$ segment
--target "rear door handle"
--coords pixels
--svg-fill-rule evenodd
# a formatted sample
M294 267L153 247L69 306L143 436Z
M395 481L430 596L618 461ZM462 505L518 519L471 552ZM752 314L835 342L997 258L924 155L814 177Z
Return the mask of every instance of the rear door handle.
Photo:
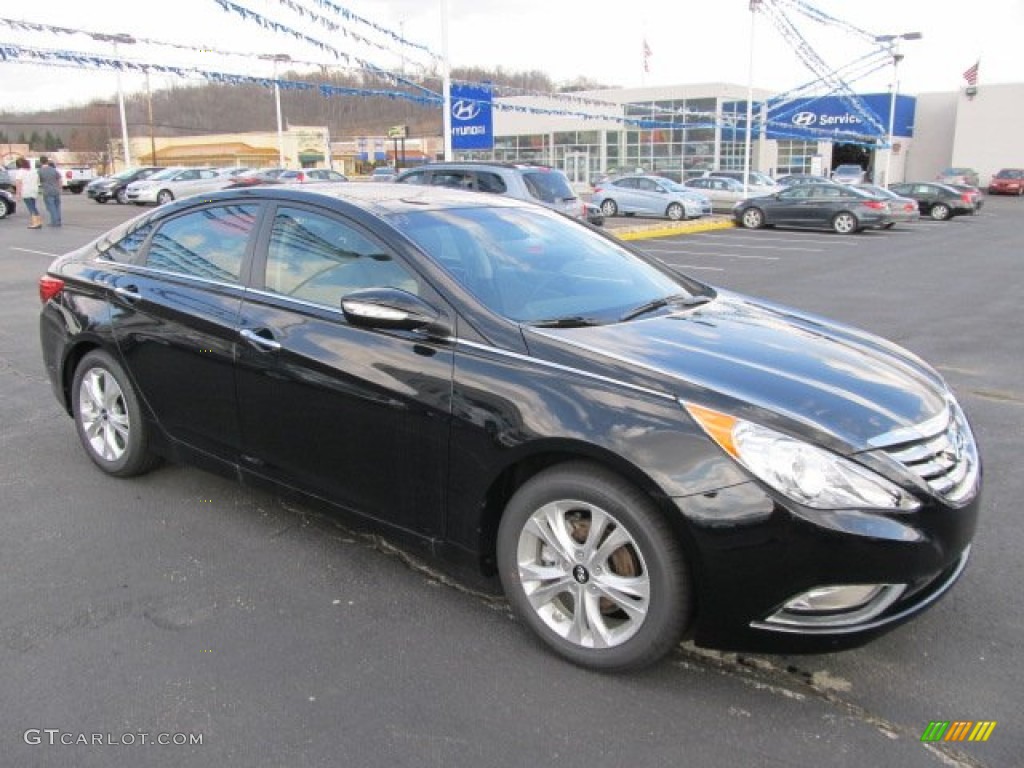
M240 335L247 341L258 348L264 351L276 351L280 350L282 345L271 338L268 338L255 331L245 329L240 331Z

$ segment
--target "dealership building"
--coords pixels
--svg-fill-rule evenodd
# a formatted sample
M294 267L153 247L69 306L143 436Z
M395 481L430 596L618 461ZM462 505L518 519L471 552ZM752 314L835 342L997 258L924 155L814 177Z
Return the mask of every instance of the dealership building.
M747 87L733 84L712 83L581 92L555 97L537 95L494 98L491 111L491 136L476 128L471 148L459 147L460 116L478 119L477 110L459 110L459 101L454 94L453 125L457 158L544 163L562 168L579 185L603 173L638 169L688 177L712 169L743 169L746 137ZM751 138L751 168L779 176L792 173L825 173L842 163L860 163L878 183L934 178L946 166L967 166L978 170L983 184L1002 167L1024 167L1017 138L1011 134L1024 116L1024 84L1002 84L914 96L888 93L859 94L854 98L824 97L782 101L763 89L753 91Z

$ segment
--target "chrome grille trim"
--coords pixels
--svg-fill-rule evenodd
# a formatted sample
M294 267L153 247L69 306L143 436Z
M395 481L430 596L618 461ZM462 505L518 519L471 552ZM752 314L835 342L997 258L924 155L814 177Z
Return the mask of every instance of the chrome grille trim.
M934 494L953 504L963 503L972 498L976 490L979 471L979 459L974 439L966 420L958 406L952 401L939 417L898 432L899 441L882 444L880 437L874 440L889 457L925 482ZM887 433L890 439L898 433Z

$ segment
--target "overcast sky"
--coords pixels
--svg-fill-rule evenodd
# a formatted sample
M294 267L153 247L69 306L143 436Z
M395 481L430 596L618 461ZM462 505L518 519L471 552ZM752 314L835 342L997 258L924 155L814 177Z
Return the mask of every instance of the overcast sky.
M714 82L748 83L751 14L746 0L447 0L449 55L451 64L546 72L559 83L580 75L622 87ZM973 0L967 4L931 0L773 0L830 67L838 67L869 53L872 45L835 26L814 23L794 9L807 4L872 34L922 32L922 40L903 43L899 92L951 91L963 86L962 72L981 58L979 85L1024 81L1021 35L1024 30L1024 0ZM296 60L335 64L338 59L285 33L268 31L209 0L37 0L0 3L0 17L97 32L116 33L206 49L198 52L152 45L121 45L121 53L138 61L269 76L272 65L252 58L258 54L286 53ZM430 58L355 20L344 21L330 9L339 6L439 54L442 49L441 0L230 0L373 65L415 74ZM113 97L117 77L109 70L34 66L0 60L0 111L44 108ZM814 78L764 9L755 16L753 80L755 87L785 92ZM112 47L83 35L22 32L0 22L0 43L110 56ZM893 79L891 65L852 84L858 92L886 91ZM294 14L298 4L341 23L344 29L375 44L368 44ZM141 78L124 76L125 91L142 90ZM643 40L650 47L649 72L643 72ZM224 56L223 51L247 53L251 56ZM154 88L171 81L154 77Z

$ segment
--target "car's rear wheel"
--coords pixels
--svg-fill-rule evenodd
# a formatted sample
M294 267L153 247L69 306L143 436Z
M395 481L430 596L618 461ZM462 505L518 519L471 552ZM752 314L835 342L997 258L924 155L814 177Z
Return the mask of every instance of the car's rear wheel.
M168 203L174 200L174 194L168 190L162 190L157 194L156 200L158 205L163 205Z
M763 212L757 208L749 208L742 213L741 221L744 227L750 229L757 229L763 227L765 223L765 218Z
M128 203L128 201L126 189L122 188L116 194L116 199L117 203L123 205Z
M673 221L679 221L685 218L685 207L679 203L672 203L667 207L666 216Z
M692 601L689 577L682 549L674 533L648 497L620 477L598 466L578 461L544 470L521 487L508 503L498 530L497 556L502 584L515 614L548 646L575 664L603 670L635 669L657 661L680 641L690 620Z
M6 201L0 201L0 220L5 218L12 212L8 208Z
M942 203L936 203L932 208L930 214L932 219L939 221L944 221L950 218L950 208L946 205Z
M149 451L148 427L144 420L139 402L133 387L123 368L107 353L101 350L93 350L84 356L76 368L72 385L72 409L79 437L90 459L106 473L120 477L126 477L141 474L152 468L159 460Z
M615 217L618 213L618 208L616 202L611 199L606 199L601 203L600 208L603 214L607 217Z
M831 224L833 230L839 234L850 234L856 232L859 227L859 223L857 219L853 214L846 212L840 212L833 217Z

